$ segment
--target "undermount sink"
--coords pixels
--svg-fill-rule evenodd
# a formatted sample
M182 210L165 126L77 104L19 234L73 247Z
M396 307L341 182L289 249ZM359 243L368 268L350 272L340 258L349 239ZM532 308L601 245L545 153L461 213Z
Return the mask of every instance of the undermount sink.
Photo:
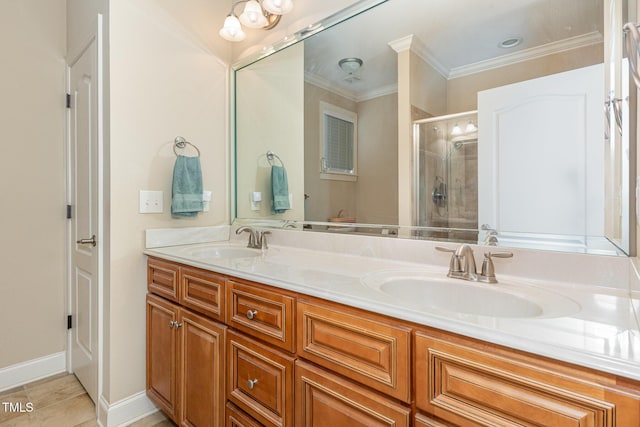
M260 251L262 250L236 246L205 246L197 248L190 248L184 255L197 258L241 258L261 256L262 252Z
M542 318L568 316L579 311L581 307L576 302L564 296L537 287L509 282L494 284L467 281L438 276L432 273L420 271L388 272L372 273L362 278L363 285L384 294L407 308L422 310L436 310L474 315L503 318Z

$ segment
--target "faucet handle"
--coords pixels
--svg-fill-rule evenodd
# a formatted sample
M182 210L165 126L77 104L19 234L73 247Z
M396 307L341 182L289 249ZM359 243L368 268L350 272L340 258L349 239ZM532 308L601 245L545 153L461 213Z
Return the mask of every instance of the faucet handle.
M451 275L453 273L462 273L463 269L461 263L461 257L457 253L457 249L450 249L445 247L437 246L434 248L438 251L452 253L450 261L449 271L448 275Z
M267 236L268 236L272 234L271 231L264 231L260 233L260 243L261 249L265 250L268 249L268 245Z
M481 272L480 276L478 277L478 281L489 283L497 283L494 266L492 259L492 257L503 258L508 258L513 257L513 253L509 252L486 252L484 255L484 260L482 265Z

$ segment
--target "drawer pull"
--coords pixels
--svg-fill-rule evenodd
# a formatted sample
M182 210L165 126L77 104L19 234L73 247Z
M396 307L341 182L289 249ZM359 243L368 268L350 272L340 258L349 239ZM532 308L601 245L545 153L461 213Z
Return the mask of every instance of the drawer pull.
M253 320L254 318L258 313L258 311L256 310L248 310L246 314L246 316L249 320Z
M249 380L248 379L247 384L250 390L254 390L253 389L258 382L258 379L253 379L255 380Z

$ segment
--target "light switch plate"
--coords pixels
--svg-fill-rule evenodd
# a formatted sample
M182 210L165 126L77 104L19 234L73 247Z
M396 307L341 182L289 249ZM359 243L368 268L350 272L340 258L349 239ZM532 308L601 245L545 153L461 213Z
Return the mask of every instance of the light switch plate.
M208 212L210 209L210 204L212 197L212 192L210 191L205 190L204 192L203 190L203 212Z
M139 213L163 213L163 191L149 191L141 190L139 198Z

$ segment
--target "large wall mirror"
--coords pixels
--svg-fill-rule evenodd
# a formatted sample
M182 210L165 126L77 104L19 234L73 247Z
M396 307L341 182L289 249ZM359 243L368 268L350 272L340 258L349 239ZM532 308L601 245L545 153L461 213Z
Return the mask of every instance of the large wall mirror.
M303 232L357 233L391 238L415 238L505 246L617 255L635 254L635 205L630 188L630 176L635 176L635 140L636 90L628 78L622 24L636 19L626 0L531 0L525 1L365 0L286 39L235 66L235 220L266 226L298 228Z

